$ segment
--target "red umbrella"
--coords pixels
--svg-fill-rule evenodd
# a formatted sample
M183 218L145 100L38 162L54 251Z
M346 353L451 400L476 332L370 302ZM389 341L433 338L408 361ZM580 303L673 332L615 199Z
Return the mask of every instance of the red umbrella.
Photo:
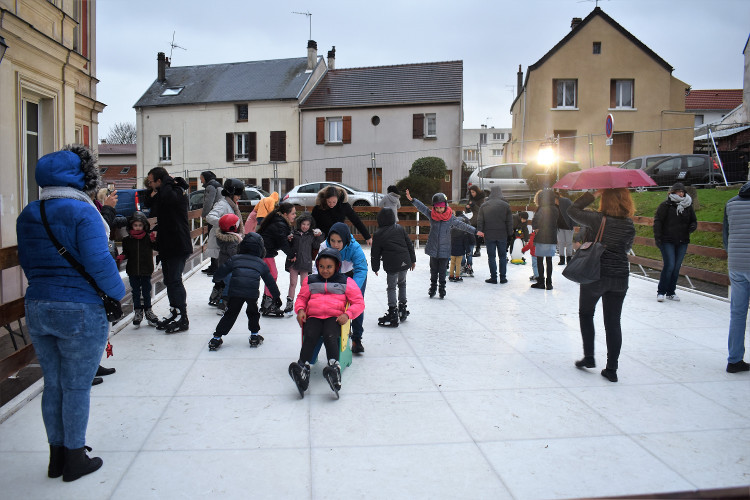
M627 188L649 186L656 186L657 184L651 177L642 170L638 169L623 169L611 166L600 166L592 168L568 173L562 178L554 184L554 188L569 190L597 189L618 188Z

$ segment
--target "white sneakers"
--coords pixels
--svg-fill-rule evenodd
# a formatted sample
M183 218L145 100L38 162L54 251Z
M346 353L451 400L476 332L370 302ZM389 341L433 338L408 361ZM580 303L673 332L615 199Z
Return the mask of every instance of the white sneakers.
M680 301L680 297L675 294L676 295L668 295L665 297L669 300L676 301Z
M665 295L663 294L657 294L657 301L659 302L663 302L665 299Z
M657 294L657 301L662 303L665 299L677 302L681 300L680 299L676 294L672 295Z

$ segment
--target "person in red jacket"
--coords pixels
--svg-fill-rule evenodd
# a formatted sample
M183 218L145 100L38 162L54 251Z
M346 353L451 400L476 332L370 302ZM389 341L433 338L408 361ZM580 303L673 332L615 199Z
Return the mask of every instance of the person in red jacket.
M528 243L522 248L522 252L530 251L531 258L532 264L533 275L529 278L531 282L532 281L537 281L539 276L536 258L535 246L534 241L536 234L536 230L530 234Z
M362 314L365 308L363 296L355 281L340 272L341 264L341 257L338 250L331 248L324 248L319 253L316 260L317 274L312 274L304 281L296 300L294 309L299 323L303 330L303 341L298 362L293 362L289 365L288 372L295 383L302 398L309 384L311 362L318 343L322 337L328 361L322 373L337 396L341 386L341 371L339 361L339 338L342 325Z

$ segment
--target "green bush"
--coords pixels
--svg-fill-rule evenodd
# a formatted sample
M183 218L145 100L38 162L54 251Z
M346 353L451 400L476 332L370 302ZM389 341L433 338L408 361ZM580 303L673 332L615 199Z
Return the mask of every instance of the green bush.
M437 157L423 157L414 161L409 172L411 176L420 176L432 179L437 179L439 180L444 178L447 172L447 167L444 160Z
M411 175L398 181L396 185L402 194L402 203L404 203L406 189L409 189L412 197L418 199L427 205L431 204L432 195L440 190L440 180L417 175Z

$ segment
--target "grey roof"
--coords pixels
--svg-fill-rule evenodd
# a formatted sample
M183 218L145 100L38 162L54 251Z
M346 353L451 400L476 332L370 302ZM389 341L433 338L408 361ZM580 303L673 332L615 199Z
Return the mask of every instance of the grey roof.
M103 143L99 143L98 146L98 153L100 156L105 155L136 155L137 144L125 144Z
M462 82L463 62L459 61L438 62L329 70L299 107L309 109L413 104L438 103L460 103L462 99Z
M135 103L134 107L152 107L201 103L234 102L265 100L296 99L312 73L306 72L307 58L282 59L166 68L164 82L154 81L140 99ZM179 94L171 96L161 96L165 89L183 87Z

